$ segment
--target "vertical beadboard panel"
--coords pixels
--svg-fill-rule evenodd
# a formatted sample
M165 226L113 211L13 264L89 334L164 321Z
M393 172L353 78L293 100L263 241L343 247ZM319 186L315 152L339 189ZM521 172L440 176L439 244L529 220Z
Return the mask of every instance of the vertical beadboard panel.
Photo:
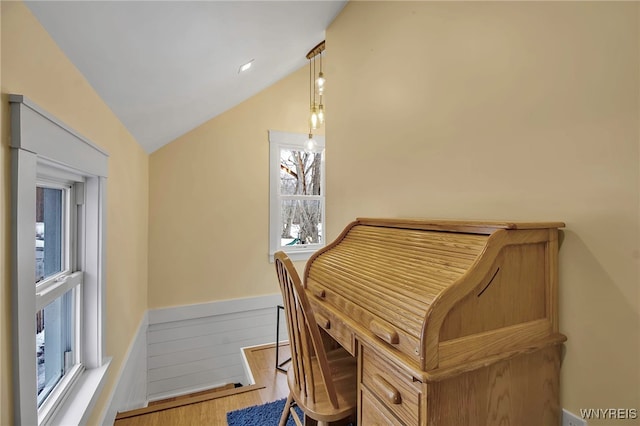
M147 406L147 347L148 313L145 313L140 324L121 367L109 401L99 424L104 425L113 425L117 413Z
M148 397L150 401L198 391L229 383L249 384L243 366L241 348L275 341L276 331L277 305L282 303L281 294L264 296L153 310L149 312L149 325L147 333L147 385ZM286 328L284 319L281 315L281 340L286 340Z

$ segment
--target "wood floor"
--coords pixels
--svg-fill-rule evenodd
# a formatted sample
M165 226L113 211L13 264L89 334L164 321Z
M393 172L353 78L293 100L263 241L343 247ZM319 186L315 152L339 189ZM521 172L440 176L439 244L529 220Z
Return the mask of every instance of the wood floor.
M179 398L151 405L147 408L119 414L116 419L114 426L171 426L194 425L227 426L226 412L261 404L288 397L288 389L285 374L275 369L275 345L267 345L259 347L253 348L245 352L247 360L255 381L255 385L233 389L229 389L213 393L199 393L191 398ZM279 360L281 362L289 357L289 345L280 345Z

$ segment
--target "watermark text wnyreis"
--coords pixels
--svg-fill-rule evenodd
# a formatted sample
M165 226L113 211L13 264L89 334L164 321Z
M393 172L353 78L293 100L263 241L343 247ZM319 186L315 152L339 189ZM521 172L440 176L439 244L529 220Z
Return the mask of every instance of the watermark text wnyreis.
M594 419L621 420L634 419L638 419L638 408L586 408L584 409L580 409L580 415L583 419L587 420Z

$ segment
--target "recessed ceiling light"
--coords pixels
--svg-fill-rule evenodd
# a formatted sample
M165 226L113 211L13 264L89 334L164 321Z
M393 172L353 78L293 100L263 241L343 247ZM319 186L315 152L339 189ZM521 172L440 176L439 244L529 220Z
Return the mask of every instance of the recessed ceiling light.
M254 60L253 58L252 60L240 66L238 73L241 73L248 70L250 67L251 69L252 64Z

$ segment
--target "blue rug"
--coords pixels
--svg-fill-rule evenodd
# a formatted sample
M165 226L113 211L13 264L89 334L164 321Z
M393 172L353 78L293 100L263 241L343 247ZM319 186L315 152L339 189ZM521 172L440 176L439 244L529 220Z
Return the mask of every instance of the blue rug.
M227 413L227 422L229 426L277 426L286 401L283 397L283 399L262 405L254 406L243 409L232 411ZM295 426L295 422L290 415L286 425L289 426ZM302 411L297 407L294 408L302 418Z

